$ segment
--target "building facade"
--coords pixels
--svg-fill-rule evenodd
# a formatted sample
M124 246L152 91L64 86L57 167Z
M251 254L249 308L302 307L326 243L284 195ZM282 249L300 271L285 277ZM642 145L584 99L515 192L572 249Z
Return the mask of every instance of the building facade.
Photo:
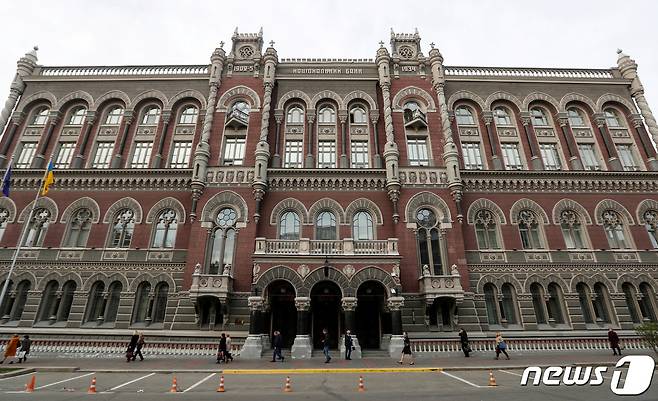
M421 337L452 336L459 326L470 332L508 331L540 336L565 331L629 330L641 322L658 319L658 238L658 165L654 143L658 141L658 126L645 98L635 62L620 51L616 68L605 69L447 67L434 43L425 57L418 34L391 34L389 49L381 42L374 59L279 59L273 42L265 48L262 33L248 34L235 31L228 53L221 46L213 51L209 65L103 67L48 67L37 64L36 49L20 59L8 100L1 114L0 168L13 160L12 194L0 199L0 257L4 278L19 240L22 246L8 296L0 307L0 329L53 330L89 335L145 328L158 333L231 331L246 339L243 355L258 355L270 332L280 330L296 357L308 356L326 327L336 342L348 328L356 333L361 348L397 350L403 329ZM34 195L49 159L56 164L56 183L30 214Z

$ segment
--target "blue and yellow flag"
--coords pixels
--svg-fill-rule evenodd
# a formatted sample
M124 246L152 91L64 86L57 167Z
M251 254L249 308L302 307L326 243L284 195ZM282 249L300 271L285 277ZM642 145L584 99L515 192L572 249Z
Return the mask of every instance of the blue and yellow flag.
M12 166L12 162L10 162L9 166L8 166L3 178L2 183L2 192L4 196L9 197L10 191L11 182Z
M44 180L43 186L41 190L41 196L46 196L48 193L50 185L51 185L55 182L54 175L54 166L52 160L51 160L48 165L48 166Z

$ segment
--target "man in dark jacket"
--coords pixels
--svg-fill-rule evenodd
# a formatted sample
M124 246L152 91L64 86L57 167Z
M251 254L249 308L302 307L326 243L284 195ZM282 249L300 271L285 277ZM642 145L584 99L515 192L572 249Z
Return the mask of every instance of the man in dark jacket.
M24 335L24 337L21 341L20 352L18 353L19 357L18 359L18 363L22 363L22 362L27 360L27 355L29 354L31 345L31 340L28 335Z
M469 355L471 351L467 333L462 327L459 332L461 347L465 357L469 357L471 355Z
M271 362L276 362L277 359L280 359L282 363L284 360L284 358L282 354L282 336L281 334L278 330L273 332L272 344L273 346L273 356Z
M227 350L226 341L226 337L225 333L221 333L221 334L218 351L217 359L217 363L224 362L226 362L226 348Z
M345 336L344 344L345 346L345 359L347 360L351 360L351 354L353 346L353 341L350 330L347 330Z
M613 351L613 355L622 355L621 350L619 346L619 338L616 332L611 328L609 328L608 335L609 342L611 347Z
M323 335L322 340L323 352L326 358L325 363L329 363L331 359L331 356L329 355L330 339L329 334L327 328L323 329Z

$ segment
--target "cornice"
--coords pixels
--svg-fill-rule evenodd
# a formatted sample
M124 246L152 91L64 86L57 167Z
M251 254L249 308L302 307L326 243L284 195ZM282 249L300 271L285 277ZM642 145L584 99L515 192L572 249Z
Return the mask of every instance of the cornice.
M284 169L268 169L268 183L270 190L299 190L322 191L380 191L385 189L386 181L386 171L383 169Z

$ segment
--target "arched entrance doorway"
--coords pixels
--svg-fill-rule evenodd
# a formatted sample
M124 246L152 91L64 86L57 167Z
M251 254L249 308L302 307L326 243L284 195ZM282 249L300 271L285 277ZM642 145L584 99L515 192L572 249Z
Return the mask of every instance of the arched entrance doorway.
M341 289L337 284L331 281L321 281L314 285L311 291L311 314L312 334L313 344L314 348L322 348L322 329L327 328L330 338L330 344L331 348L337 348L340 330L341 304L340 306L341 296Z
M383 329L386 324L386 318L384 309L387 292L383 284L376 281L366 281L360 285L357 291L356 324L356 333L362 349L379 349Z
M434 301L429 308L429 320L431 326L436 326L441 331L457 331L456 322L457 307L455 298L449 297L440 297L434 299Z
M223 314L221 301L217 298L213 296L202 296L197 299L197 308L199 327L201 329L213 330L220 327L223 322Z
M297 313L295 305L295 289L289 282L282 280L278 280L269 284L266 290L266 295L270 308L269 318L266 322L271 339L275 329L281 332L284 348L288 348L292 346L296 333L296 319Z

